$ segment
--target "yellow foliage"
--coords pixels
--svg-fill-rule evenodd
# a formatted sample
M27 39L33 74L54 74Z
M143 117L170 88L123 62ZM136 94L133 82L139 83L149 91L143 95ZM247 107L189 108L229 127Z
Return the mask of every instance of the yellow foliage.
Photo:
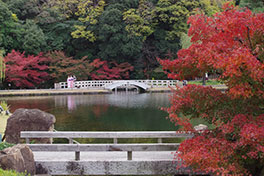
M128 32L130 34L136 36L143 36L143 41L150 35L154 32L154 29L152 25L151 26L152 20L152 14L153 10L150 4L145 0L140 0L138 9L130 9L124 12L123 15L123 19L127 24L125 28Z
M75 25L74 28L75 26L76 30L70 34L74 37L72 38L85 38L91 42L97 41L96 40L96 38L93 32L85 29L87 28L85 26Z
M18 21L20 20L18 19L16 14L12 14L12 19L17 22Z
M85 38L91 42L94 42L96 39L96 37L93 31L89 30L87 30L87 26L92 25L94 25L98 23L98 18L102 13L104 10L105 5L106 5L104 0L80 0L77 6L78 11L74 14L80 17L77 19L84 24L82 25L77 25L75 26L76 30L70 34L75 38Z
M102 13L104 10L105 4L106 6L105 0L51 0L49 1L48 2L48 7L55 9L61 12L66 18L70 18L74 15L78 16L78 20L83 24L81 25L77 25L75 26L76 30L70 34L75 38L85 38L90 41L93 42L97 39L93 31L89 30L89 26L94 25L98 23L98 18Z

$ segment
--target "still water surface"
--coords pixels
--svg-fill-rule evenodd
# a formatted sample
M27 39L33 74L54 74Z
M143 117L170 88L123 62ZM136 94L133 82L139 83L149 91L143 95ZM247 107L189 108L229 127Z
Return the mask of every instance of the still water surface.
M169 107L169 93L146 93L142 94L132 93L124 93L120 92L116 94L81 95L46 96L30 97L15 97L1 98L9 104L12 112L18 108L31 108L29 109L37 108L55 115L56 119L55 129L62 131L137 131L177 130L177 128L170 121L166 119L167 113L159 109L162 107Z

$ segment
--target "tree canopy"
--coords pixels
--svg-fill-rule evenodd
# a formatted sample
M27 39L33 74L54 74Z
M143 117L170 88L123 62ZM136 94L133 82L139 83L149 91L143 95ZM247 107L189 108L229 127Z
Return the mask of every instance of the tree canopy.
M188 45L188 39L186 35L188 27L187 20L190 16L197 14L205 14L211 16L217 12L221 12L221 8L225 0L106 0L15 0L0 0L0 49L4 51L4 57L13 50L18 51L27 55L33 55L37 56L40 52L47 53L55 51L61 51L68 57L79 60L86 56L86 62L90 63L99 58L109 64L114 62L118 64L127 62L135 68L131 73L130 77L134 79L151 78L162 79L166 78L164 74L160 74L155 71L160 68L156 58L170 55L175 56L179 49ZM240 0L238 4L254 9L262 5L254 1ZM47 84L52 84L54 80L49 80Z
M188 34L191 38L191 46L178 52L178 57L173 60L159 60L169 77L175 79L184 79L197 76L198 75L202 76L205 72L213 72L219 74L219 79L228 86L228 90L224 93L219 90L208 87L189 85L181 89L174 91L174 95L171 99L171 107L165 109L168 113L172 121L188 130L194 130L189 119L198 118L202 118L215 127L202 133L197 133L195 137L182 143L179 149L181 152L180 156L184 161L186 165L189 165L196 169L201 169L207 172L217 173L221 175L262 175L264 166L264 138L263 134L264 126L264 42L264 13L254 14L250 9L242 9L226 4L222 13L217 13L210 17L203 14L198 14L189 18L188 22L190 26Z

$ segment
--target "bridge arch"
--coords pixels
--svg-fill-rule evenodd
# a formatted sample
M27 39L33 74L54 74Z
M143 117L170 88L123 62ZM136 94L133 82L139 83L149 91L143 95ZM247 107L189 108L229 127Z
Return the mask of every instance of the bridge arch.
M113 89L123 86L128 86L130 85L135 86L141 89L146 90L152 87L144 83L133 81L129 80L125 80L123 81L113 81L113 83L112 84L108 84L103 87L106 89L113 90Z

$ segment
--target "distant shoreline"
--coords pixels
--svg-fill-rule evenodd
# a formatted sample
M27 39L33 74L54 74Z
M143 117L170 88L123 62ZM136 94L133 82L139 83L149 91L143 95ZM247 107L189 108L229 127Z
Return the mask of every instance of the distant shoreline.
M113 91L102 89L80 89L74 88L76 89L31 89L11 90L0 90L0 97L13 96L40 96L59 95L73 95L92 94L111 94L112 92ZM152 88L145 92L150 93L154 93L171 92L171 89L169 88ZM227 89L227 87L223 85L215 85L211 86L217 89L222 90L224 90L223 91Z

